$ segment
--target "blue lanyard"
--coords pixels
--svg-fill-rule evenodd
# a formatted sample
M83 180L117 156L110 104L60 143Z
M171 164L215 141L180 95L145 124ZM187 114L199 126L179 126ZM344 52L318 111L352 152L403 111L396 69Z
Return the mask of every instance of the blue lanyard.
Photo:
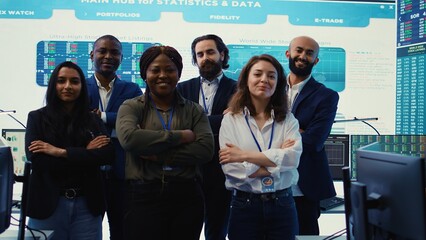
M164 130L169 130L170 132L171 128L172 119L173 117L174 107L171 109L169 119L167 127L166 125L163 118L160 113L157 109L155 102L152 100L150 96L148 97L150 98L154 108L161 123Z
M259 143L258 142L252 130L248 121L248 118L246 114L245 119L249 129L256 144L259 150L259 152L262 152L262 150ZM268 148L269 149L271 148L273 137L275 121L275 119L272 124L272 126L270 140Z
M200 89L202 96L203 103L204 107L204 111L207 115L208 113L208 108L205 100L205 96L202 86L202 81L200 81Z
M100 96L99 101L100 111L103 112L104 112L104 110L101 97Z

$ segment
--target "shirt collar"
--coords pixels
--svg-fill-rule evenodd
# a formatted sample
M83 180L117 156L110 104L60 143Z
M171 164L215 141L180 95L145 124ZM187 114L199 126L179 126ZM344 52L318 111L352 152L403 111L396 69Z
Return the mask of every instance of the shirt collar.
M96 76L97 75L94 75L97 85L99 88L103 88L103 87L100 82ZM116 78L116 76L109 84L110 89L112 89L114 85Z
M296 84L295 84L290 88L293 90L297 90L297 92L301 92L303 88L311 78L311 76L310 74L307 78L300 82ZM287 77L287 86L286 86L288 90L290 87L290 81L289 83L290 79L290 73Z
M219 85L220 82L223 77L224 73L223 75L223 71L219 76L217 76L214 80L210 81L201 76L200 75L201 82L206 83L217 83Z
M250 114L250 110L245 106L243 110L243 114L246 118L246 116L248 117L252 116ZM271 109L271 119L275 119L274 110L275 109Z

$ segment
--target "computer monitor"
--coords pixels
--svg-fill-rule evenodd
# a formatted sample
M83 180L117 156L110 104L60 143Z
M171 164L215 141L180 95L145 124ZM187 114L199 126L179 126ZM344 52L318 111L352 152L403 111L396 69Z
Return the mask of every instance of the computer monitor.
M14 173L19 176L22 176L24 173L24 168L26 160L25 145L25 129L2 129L2 137L6 140L7 146L11 147L14 165Z
M397 153L387 152L388 149L384 143L377 142L361 148L356 151L357 175L357 181L351 184L351 200L352 206L351 211L353 223L353 231L355 239L426 239L426 211L425 188L425 161L424 157L408 155Z
M11 211L12 207L13 187L14 180L13 167L13 160L11 152L11 148L7 146L1 146L0 149L0 233L4 232L10 225Z
M349 134L330 134L325 143L325 150L327 155L330 172L333 180L343 180L342 168L349 165Z
M350 146L351 150L350 157L351 175L352 179L356 179L357 177L356 151L361 147L368 145L372 143L377 142L381 143L383 147L386 152L390 152L399 153L405 155L425 157L426 141L426 135L351 135L350 140Z

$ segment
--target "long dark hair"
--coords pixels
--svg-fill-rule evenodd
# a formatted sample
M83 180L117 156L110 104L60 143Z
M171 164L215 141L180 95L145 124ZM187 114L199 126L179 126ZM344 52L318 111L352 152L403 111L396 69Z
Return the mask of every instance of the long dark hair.
M224 54L224 58L222 62L222 69L228 69L229 67L228 60L229 62L229 50L223 41L219 36L212 34L208 34L195 38L193 41L191 45L192 57L192 62L195 66L197 63L197 58L195 50L196 44L201 41L206 40L214 40L218 51L221 53L223 52Z
M63 138L67 138L72 142L76 144L85 144L86 142L87 136L94 126L94 115L89 112L89 99L85 75L79 66L74 63L69 61L65 61L57 65L53 71L50 77L46 93L46 101L45 114L43 122L44 129L46 136L54 141ZM58 97L56 87L57 84L59 71L64 67L73 69L78 72L81 82L81 90L80 94L76 100L73 109L69 112L64 111L64 106L62 100Z
M239 76L237 87L237 91L231 99L229 105L231 112L238 113L242 111L246 106L249 110L251 115L255 116L259 113L257 113L253 104L251 101L250 94L248 86L248 79L250 71L254 64L258 63L260 61L265 61L271 63L277 71L277 85L274 93L271 97L266 109L266 114L270 117L270 113L273 108L274 112L275 120L279 122L284 120L288 111L287 98L285 91L285 74L284 70L282 66L277 59L270 55L266 54L263 54L258 56L253 56L246 64L243 68Z

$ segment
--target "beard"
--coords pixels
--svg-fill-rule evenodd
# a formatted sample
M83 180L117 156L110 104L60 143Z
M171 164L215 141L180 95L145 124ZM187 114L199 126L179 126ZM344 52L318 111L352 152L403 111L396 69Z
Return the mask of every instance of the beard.
M315 64L305 61L306 65L304 68L298 68L295 62L298 60L295 58L291 58L290 56L289 61L289 67L292 73L293 73L298 76L306 76L310 75Z
M199 66L199 72L202 77L208 80L212 80L220 74L222 70L222 61L220 60L217 62L207 59L200 65Z

